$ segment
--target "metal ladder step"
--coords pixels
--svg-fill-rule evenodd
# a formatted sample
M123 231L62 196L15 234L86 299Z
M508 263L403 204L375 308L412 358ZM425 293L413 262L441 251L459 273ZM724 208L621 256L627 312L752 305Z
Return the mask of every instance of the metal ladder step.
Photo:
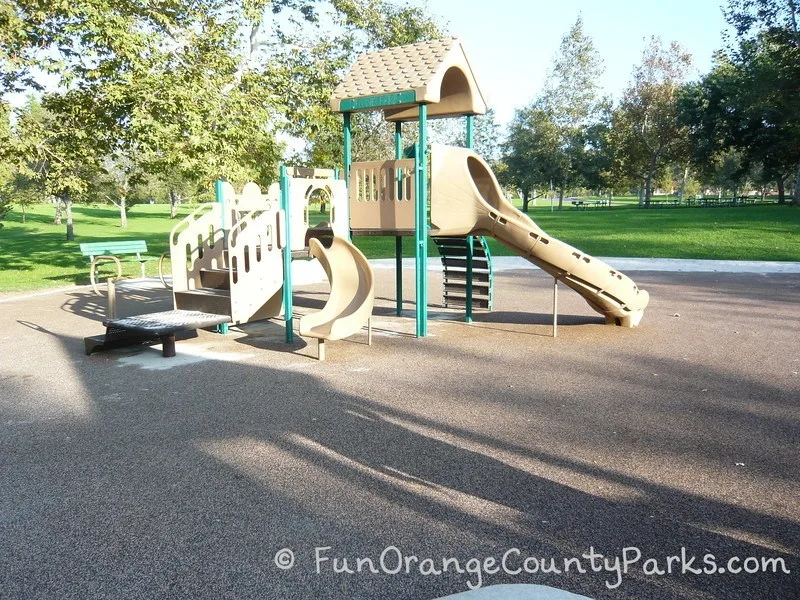
M437 246L443 266L443 303L445 307L466 308L467 267L467 255L469 250L466 237L434 237L433 239ZM490 253L485 238L478 236L473 236L472 281L472 308L491 310L493 301L493 276Z

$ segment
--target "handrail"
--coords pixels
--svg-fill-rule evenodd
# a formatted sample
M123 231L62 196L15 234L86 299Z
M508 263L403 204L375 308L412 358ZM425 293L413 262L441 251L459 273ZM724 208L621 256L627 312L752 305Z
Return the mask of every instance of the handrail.
M97 287L96 276L96 267L100 264L115 262L117 269L117 275L113 278L107 278L110 280L117 281L121 279L122 275L122 266L120 261L116 256L110 255L100 255L93 258L90 267L90 280L93 291L98 295L102 295Z

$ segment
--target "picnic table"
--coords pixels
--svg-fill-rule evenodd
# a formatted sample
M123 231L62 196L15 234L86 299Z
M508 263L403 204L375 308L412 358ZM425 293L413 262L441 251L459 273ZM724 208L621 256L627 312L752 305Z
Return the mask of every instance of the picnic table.
M610 206L610 201L607 199L598 199L596 200L571 200L571 204L573 205L576 210L585 210L591 208L601 208Z
M682 204L680 198L651 198L650 203L650 208L674 207L678 207Z

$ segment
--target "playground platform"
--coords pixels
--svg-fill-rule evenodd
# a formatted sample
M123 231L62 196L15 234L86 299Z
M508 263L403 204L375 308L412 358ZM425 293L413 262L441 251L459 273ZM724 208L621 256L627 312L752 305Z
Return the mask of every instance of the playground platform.
M539 270L499 268L494 310L466 324L431 292L429 337L415 339L414 304L406 301L404 318L394 316L394 269L376 268L372 347L365 332L331 344L327 362L317 362L314 339L286 345L281 319L248 324L224 336L201 330L195 338L178 340L176 357L163 359L158 344L85 356L83 337L103 331L104 301L83 288L0 298L0 489L0 596L12 598L97 597L432 599L468 591L470 584L546 586L594 599L795 598L800 563L799 444L800 356L797 351L800 274L636 271L636 281L652 295L648 312L637 329L610 327L576 293L560 292L558 338L552 338L552 278ZM730 559L780 559L790 571L695 574L674 561L671 573L645 575L641 565L650 558L662 569L683 551L692 569L708 568L708 554L724 569ZM118 316L172 309L169 293L146 280L119 285ZM594 552L621 558L642 553L626 574L593 570L584 555ZM517 573L527 556L563 567L564 559L579 558L585 571ZM326 284L310 284L294 297L298 314L319 309L326 300ZM464 572L437 573L446 559L456 559ZM413 272L404 279L404 297L413 298ZM430 272L430 290L440 289L440 273ZM492 572L506 555L510 572ZM515 597L538 598L528 586ZM541 598L570 597L551 591Z

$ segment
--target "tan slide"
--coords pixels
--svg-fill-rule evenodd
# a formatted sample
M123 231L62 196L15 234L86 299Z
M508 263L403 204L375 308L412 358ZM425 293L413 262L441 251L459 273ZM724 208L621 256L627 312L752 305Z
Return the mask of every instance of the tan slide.
M300 321L300 336L319 338L319 358L324 361L324 341L341 339L357 333L370 320L374 301L374 284L373 271L366 258L353 244L341 237L333 237L331 247L326 249L316 237L309 240L310 254L319 260L327 275L330 283L330 295L325 305L320 311L303 316Z
M607 323L630 327L638 326L649 299L648 292L639 289L632 280L607 264L549 236L528 217L506 200L490 167L478 155L467 149L433 144L431 155L431 235L442 236L480 235L493 237L518 254L578 292L592 308L604 316Z

